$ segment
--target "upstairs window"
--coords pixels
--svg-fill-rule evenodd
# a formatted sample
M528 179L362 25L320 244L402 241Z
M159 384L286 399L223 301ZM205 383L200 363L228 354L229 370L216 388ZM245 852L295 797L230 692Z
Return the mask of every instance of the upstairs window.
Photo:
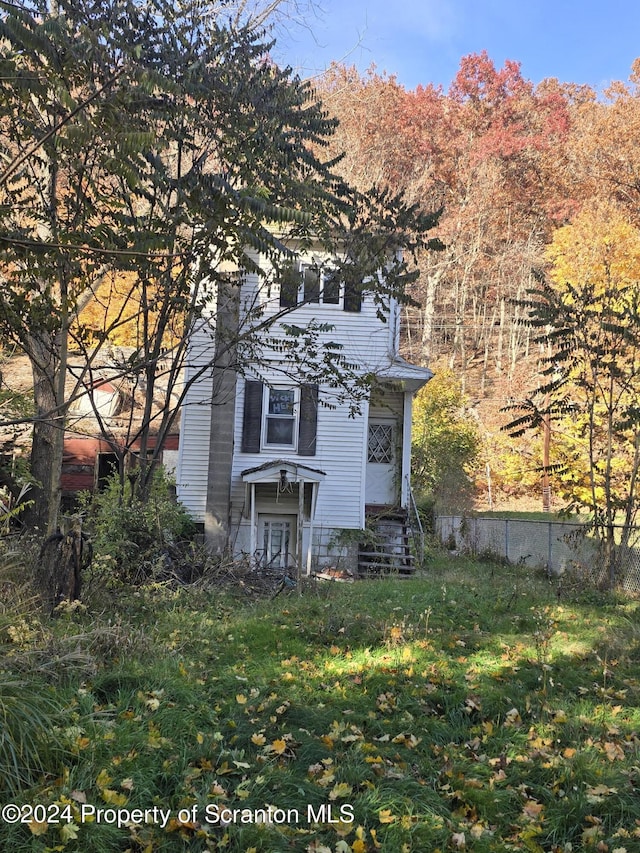
M266 401L265 412L265 422L263 426L263 444L268 447L275 446L294 448L296 443L296 429L298 408L295 389L265 388Z
M314 456L316 452L316 443L318 408L318 386L314 384L304 384L293 387L270 387L260 381L247 380L245 384L241 451L247 453L258 453L262 450L281 449L296 453L300 456Z
M315 304L341 307L348 312L360 312L362 296L359 288L350 283L343 282L339 270L329 265L301 263L287 267L282 272L280 278L280 308L291 308L301 304Z
M339 272L335 269L328 267L320 267L316 265L303 264L301 270L303 285L303 302L308 303L313 303L329 305L339 305L341 293Z

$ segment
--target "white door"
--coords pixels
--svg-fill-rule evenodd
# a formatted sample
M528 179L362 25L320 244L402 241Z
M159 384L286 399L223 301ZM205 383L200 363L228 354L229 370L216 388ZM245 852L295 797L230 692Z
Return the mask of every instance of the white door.
M258 519L258 538L257 542L262 564L272 569L285 569L293 565L296 545L296 516L259 514Z
M365 497L365 504L394 505L398 502L398 480L396 443L397 439L397 422L393 419L371 419L368 425L368 440Z

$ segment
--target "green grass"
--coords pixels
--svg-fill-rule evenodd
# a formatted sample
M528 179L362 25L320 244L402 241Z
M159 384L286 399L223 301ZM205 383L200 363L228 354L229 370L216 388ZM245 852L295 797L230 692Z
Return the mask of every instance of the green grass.
M17 794L5 789L2 800L45 807L44 818L64 814L61 824L47 819L21 825L0 824L0 846L16 853L216 850L327 853L472 851L640 851L640 612L636 601L593 593L558 600L555 586L523 569L435 559L426 577L325 585L271 601L240 603L224 591L150 589L113 598L103 612L73 611L43 626L41 638L59 650L71 636L94 663L48 683L46 697L61 710L49 738L56 754L47 767L47 753ZM147 809L155 821L116 826L109 819L133 809ZM221 808L241 810L227 827L214 821ZM98 821L85 819L92 809L104 809ZM274 823L254 822L269 809ZM167 825L160 826L160 810L171 812Z

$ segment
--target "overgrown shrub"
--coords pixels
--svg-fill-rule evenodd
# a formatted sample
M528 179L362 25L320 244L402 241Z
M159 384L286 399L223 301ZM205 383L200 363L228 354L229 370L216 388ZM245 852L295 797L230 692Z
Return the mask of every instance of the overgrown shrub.
M83 496L82 505L87 514L85 529L90 533L96 557L103 560L110 558L111 571L118 581L135 584L143 582L180 560L180 545L192 537L195 531L194 523L184 508L173 496L169 479L161 469L156 473L148 498L143 501L136 495L132 481L126 480L123 486L118 476L114 475L108 480L106 488L100 494Z
M445 511L452 508L459 509L472 502L473 486L470 474L478 458L481 448L481 441L476 421L469 415L468 404L458 379L451 370L439 370L434 377L416 396L413 415L412 442L412 483L417 494L431 496L438 508Z

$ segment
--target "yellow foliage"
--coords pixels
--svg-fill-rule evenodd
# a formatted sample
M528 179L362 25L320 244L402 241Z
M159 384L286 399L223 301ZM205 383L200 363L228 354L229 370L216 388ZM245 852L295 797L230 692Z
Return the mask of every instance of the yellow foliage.
M287 745L285 739L277 739L272 742L270 749L273 752L278 755L282 755L286 751Z
M595 285L596 295L611 286L622 288L630 286L637 289L640 278L640 230L629 223L615 206L606 203L595 207L586 208L569 224L557 230L547 253L547 258L552 264L550 279L561 289L567 281L578 287L582 284Z
M115 346L130 346L139 348L149 336L149 329L153 332L157 319L157 313L153 305L164 298L159 292L159 288L149 283L143 285L134 273L118 272L106 276L96 284L92 297L80 313L80 324L88 331L89 335L99 339L105 336ZM168 346L180 336L181 321L177 311L173 329L169 329L165 337L165 345Z

